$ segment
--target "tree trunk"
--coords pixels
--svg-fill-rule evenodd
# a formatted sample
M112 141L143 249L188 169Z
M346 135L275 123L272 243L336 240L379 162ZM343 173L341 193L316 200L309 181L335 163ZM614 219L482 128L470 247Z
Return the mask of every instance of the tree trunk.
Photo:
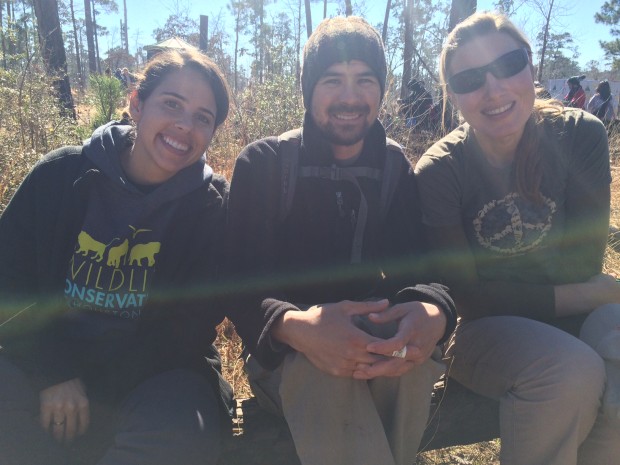
M6 48L5 35L4 28L2 27L3 15L3 11L2 0L0 0L0 25L1 43L3 59L3 67L6 71L7 67L7 63L6 58L7 52Z
M238 7L235 12L235 35L234 58L234 91L236 95L238 88L238 67L239 45L240 35L241 21L241 17L242 13L241 8Z
M345 16L350 16L353 14L352 11L352 7L351 0L345 0Z
M84 87L84 79L82 71L79 42L78 37L78 32L74 9L74 4L73 0L70 0L70 8L73 31L74 40L75 48L76 64L78 73L79 81L79 87L82 88Z
M42 55L46 65L48 75L52 77L57 94L68 114L76 117L69 79L67 73L67 68L66 57L58 12L58 7L57 0L34 0L35 14L37 18L39 33L39 41Z
M545 59L545 56L548 43L550 22L554 4L555 0L551 0L549 6L545 19L544 31L542 45L540 55L540 60L538 66L537 75L537 79L540 83L542 81L542 77Z
M403 69L400 98L405 98L407 95L407 84L411 77L411 66L413 58L414 49L413 42L413 5L414 0L406 0L403 10L404 20L404 31L405 37L404 37L403 60Z
M86 33L87 42L88 56L89 69L90 73L96 73L97 69L97 64L96 59L94 39L92 18L91 11L91 0L84 0L85 19Z
M128 37L128 33L127 12L127 1L123 0L124 10L124 26L123 31L124 35L125 47L125 51L128 56L129 54Z
M16 51L16 46L14 38L15 21L14 6L11 9L12 0L6 0L7 9L6 10L6 23L7 27L6 28L8 36L8 55L15 55Z
M385 14L382 33L382 40L384 44L385 44L387 40L388 26L389 19L391 10L391 0L387 0Z
M24 42L23 49L23 53L25 53L27 62L30 62L31 58L31 53L29 45L29 27L28 16L26 10L26 3L23 3L23 14L22 16L23 20ZM32 5L27 5L30 6L32 9Z
M301 35L302 31L301 27L302 5L302 0L298 0L298 26L295 32L295 43L296 79L296 87L299 88L300 82L300 77L301 65L300 61L301 41Z
M309 38L312 33L313 28L312 27L311 9L310 4L310 0L305 0L305 9L306 21L307 37Z
M259 0L260 11L259 12L259 75L259 83L263 84L264 62L265 58L264 54L265 50L264 24L264 0Z
M93 33L95 45L96 67L96 71L101 75L101 70L100 63L101 63L98 44L97 22L96 21L96 10L95 8L96 0L91 0L92 8L92 13Z
M209 50L209 36L208 32L209 28L209 16L205 15L200 15L199 36L199 47L201 51L207 54Z
M465 19L475 12L477 7L477 0L452 0L450 15L449 32L452 31L457 24Z

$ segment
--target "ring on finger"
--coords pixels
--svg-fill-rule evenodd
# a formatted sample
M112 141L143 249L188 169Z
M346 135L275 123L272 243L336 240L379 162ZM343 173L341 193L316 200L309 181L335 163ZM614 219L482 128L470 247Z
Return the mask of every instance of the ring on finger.
M65 420L61 420L63 421L55 421L52 423L54 427L55 426L60 426L65 424Z
M401 358L405 358L407 353L407 346L405 345L402 349L393 351L392 356L393 357Z

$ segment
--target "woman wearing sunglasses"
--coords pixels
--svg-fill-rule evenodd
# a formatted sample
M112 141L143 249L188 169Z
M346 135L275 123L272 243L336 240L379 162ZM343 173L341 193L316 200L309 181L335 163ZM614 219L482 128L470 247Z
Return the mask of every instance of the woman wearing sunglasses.
M610 171L606 130L591 114L575 109L564 109L558 101L536 100L530 46L523 34L504 16L486 13L472 16L452 30L441 55L441 78L445 93L466 122L431 147L416 166L428 235L437 253L438 275L452 288L461 319L446 352L451 361L449 375L477 393L500 401L501 464L505 465L617 465L620 454L620 304L620 284L601 270L608 232L610 192Z

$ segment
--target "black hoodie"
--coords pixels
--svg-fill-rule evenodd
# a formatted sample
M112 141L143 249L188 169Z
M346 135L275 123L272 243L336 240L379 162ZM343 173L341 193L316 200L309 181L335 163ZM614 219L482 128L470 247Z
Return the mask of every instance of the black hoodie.
M0 343L9 356L38 380L41 388L77 377L82 378L89 390L105 397L117 399L142 380L159 372L181 367L205 371L216 384L218 378L208 358L214 359L215 326L225 317L221 299L225 292L219 284L225 205L229 186L222 177L214 175L203 159L182 170L166 182L146 192L131 184L122 171L119 155L130 143L131 127L113 122L97 130L83 147L64 147L45 156L27 176L0 218L0 322L16 316L0 327ZM251 346L256 340L253 331L260 332L258 324L243 320L238 324Z

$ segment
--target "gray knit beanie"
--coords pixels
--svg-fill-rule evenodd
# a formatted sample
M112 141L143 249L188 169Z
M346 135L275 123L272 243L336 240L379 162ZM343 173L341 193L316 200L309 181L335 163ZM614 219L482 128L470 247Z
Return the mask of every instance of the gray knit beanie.
M363 61L375 72L381 87L381 99L384 94L387 71L384 48L380 35L367 21L360 17L354 16L347 17L336 17L323 20L309 38L304 47L301 75L302 94L305 108L309 109L315 85L327 68L336 63L357 60Z

